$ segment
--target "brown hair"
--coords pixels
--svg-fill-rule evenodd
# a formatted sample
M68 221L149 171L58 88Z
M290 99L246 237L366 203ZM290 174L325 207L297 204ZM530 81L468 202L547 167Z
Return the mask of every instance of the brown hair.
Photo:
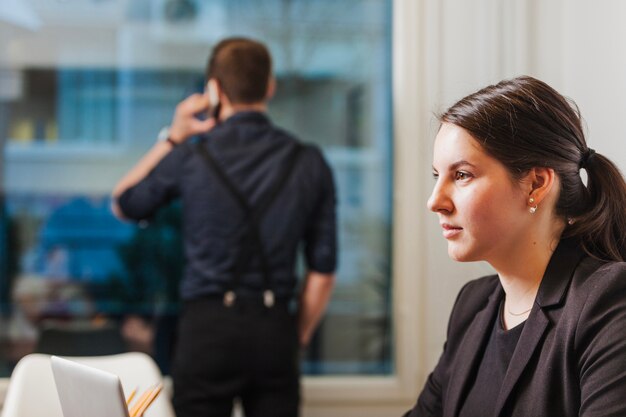
M554 169L560 180L561 188L556 207L556 214L562 217L567 225L563 236L579 238L586 252L599 259L624 261L626 257L626 183L621 172L608 158L595 152L587 146L578 107L544 82L528 76L521 76L486 87L460 100L439 117L440 121L456 125L468 131L482 146L487 153L501 162L508 170L513 178L518 180L533 167L545 167ZM580 174L581 167L587 171L587 185L583 184ZM567 224L569 219L573 220L573 224Z
M215 78L220 84L225 94L233 104L249 104L264 101L266 95L271 72L271 58L268 50L262 43L246 38L228 38L219 42L214 48L207 64L206 79Z

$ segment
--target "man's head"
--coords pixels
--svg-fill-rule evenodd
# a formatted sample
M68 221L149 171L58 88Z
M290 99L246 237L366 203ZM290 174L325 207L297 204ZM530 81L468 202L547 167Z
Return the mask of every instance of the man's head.
M246 38L227 38L218 43L214 48L208 63L206 75L207 80L215 79L232 104L249 104L263 102L268 98L268 90L271 78L271 58L268 50L262 43Z

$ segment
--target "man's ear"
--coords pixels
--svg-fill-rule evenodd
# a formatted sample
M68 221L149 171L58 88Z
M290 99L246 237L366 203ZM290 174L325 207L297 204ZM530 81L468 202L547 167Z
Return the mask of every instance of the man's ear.
M556 174L553 168L540 167L536 167L531 169L525 178L529 193L528 197L534 199L534 204L539 204L548 196L556 181Z
M272 75L268 81L266 95L264 100L269 101L274 96L276 88L276 81L275 79Z

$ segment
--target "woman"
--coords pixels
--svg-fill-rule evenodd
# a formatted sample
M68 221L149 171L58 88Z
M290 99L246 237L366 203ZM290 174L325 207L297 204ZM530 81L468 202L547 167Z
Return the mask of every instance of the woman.
M451 315L444 352L408 417L439 416L479 417L502 416L538 417L597 416L626 416L626 182L614 164L586 145L578 109L545 83L530 77L515 78L485 88L457 102L440 117L441 125L435 141L433 170L436 182L427 206L438 215L450 257L458 261L488 261L498 274L469 282L459 294ZM586 171L586 185L581 176L581 170Z

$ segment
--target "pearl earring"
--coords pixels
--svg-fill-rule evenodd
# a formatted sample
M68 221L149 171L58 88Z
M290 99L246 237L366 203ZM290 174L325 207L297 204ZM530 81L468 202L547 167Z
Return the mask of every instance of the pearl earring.
M529 208L529 212L532 214L533 214L537 211L538 205L536 204ZM529 200L529 204L531 204L531 205L535 203L535 199L532 197L530 197Z

